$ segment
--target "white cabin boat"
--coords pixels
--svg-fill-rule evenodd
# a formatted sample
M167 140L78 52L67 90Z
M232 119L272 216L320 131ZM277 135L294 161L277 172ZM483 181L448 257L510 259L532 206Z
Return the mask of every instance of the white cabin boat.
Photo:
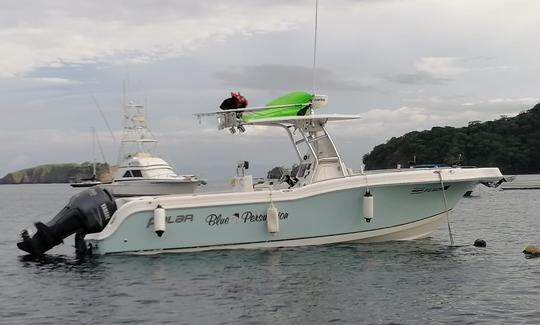
M101 185L116 197L142 196L147 195L153 196L161 195L193 193L199 185L205 183L194 175L177 175L171 166L164 160L153 153L157 140L146 125L146 113L144 105L127 104L124 108L125 123L119 153L118 165L116 170L113 174L113 182Z
M114 180L111 184L101 185L117 197L134 196L143 196L147 195L152 196L160 195L193 193L202 182L194 175L177 175L169 164L161 158L150 154L146 152L139 152L132 155L128 155L121 163L114 174Z

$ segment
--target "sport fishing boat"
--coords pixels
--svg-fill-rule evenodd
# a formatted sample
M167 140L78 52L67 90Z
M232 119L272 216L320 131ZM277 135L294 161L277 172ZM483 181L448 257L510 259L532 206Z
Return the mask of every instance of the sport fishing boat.
M358 119L353 115L315 114L315 111L327 103L327 97L303 92L294 92L279 98L263 107L235 109L198 115L203 116L217 116L218 128L242 132L252 126L277 127L283 129L290 139L299 161L299 168L285 189L275 189L271 186L254 190L251 175L245 175L243 168L232 180L233 189L226 193L198 193L186 195L152 196L116 199L107 191L97 187L86 190L73 197L67 206L47 224L36 222L35 227L23 231L17 247L33 255L42 254L75 232L78 253L107 254L148 254L226 249L252 249L326 244L348 242L374 242L394 240L409 240L426 237L447 220L449 211L453 209L464 193L480 182L495 182L503 178L498 168L460 168L446 167L353 172L342 159L326 127L327 123Z
M159 195L182 194L194 193L198 186L206 182L193 175L177 175L173 169L166 161L159 157L147 152L136 152L125 157L121 162L114 174L114 180L110 183L99 185L106 189L116 197L124 197L149 195L154 196Z
M147 126L146 121L146 113L144 105L129 104L124 106L124 113L125 123L119 152L118 167L114 173L112 182L100 185L116 197L127 197L131 196L181 194L193 193L197 187L205 182L194 175L177 175L171 166L164 160L152 152L157 140Z

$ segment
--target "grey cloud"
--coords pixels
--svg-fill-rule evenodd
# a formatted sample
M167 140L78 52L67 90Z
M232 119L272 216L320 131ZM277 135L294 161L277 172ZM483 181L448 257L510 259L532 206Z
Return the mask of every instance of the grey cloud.
M262 0L230 0L223 2L192 0L161 0L157 3L153 0L118 0L114 1L98 0L94 1L60 0L51 2L47 1L19 0L8 0L2 3L2 10L0 14L0 26L11 26L23 22L29 22L33 24L48 23L55 17L65 17L87 19L97 19L103 21L126 21L144 23L155 21L162 21L168 17L176 19L196 19L207 16L212 13L226 16L227 12L232 9L249 8L253 11L262 10L269 2ZM312 2L306 0L293 2L284 0L272 1L272 6L291 7L302 7Z
M195 1L162 1L158 7L154 1L142 0L127 1L123 0L104 5L104 1L88 2L59 0L50 5L39 2L34 6L26 0L22 0L22 4L8 3L3 6L0 15L0 48L2 48L2 59L0 63L0 77L7 78L25 76L39 68L50 67L63 67L67 65L145 64L149 62L189 55L211 42L222 41L237 35L247 37L260 34L289 30L309 17L302 15L304 11L303 3L282 3L271 6L262 6L259 0L254 3L238 0L232 0L226 3L214 3Z
M313 73L312 68L301 66L273 64L264 64L262 65L254 65L220 71L216 72L215 75L224 85L243 88L273 91L281 91L295 89L310 89L312 86L312 79ZM372 86L356 79L342 79L337 76L332 71L324 69L317 69L316 87L327 90L348 91L366 91L372 88Z
M389 81L401 84L422 85L439 85L447 83L452 81L455 79L448 77L437 77L427 73L417 72L413 73L405 73L401 74L381 76L385 79Z
M66 16L74 18L81 18L98 17L103 21L129 21L134 20L142 22L160 19L167 15L180 18L184 17L193 18L204 14L212 7L204 2L192 0L188 1L161 0L157 6L155 1L143 0L95 1L77 1L63 0L51 2L45 2L25 0L18 0L5 3L0 14L2 18L1 25L12 26L14 22L21 21L31 21L33 24L41 22L47 22L51 17Z

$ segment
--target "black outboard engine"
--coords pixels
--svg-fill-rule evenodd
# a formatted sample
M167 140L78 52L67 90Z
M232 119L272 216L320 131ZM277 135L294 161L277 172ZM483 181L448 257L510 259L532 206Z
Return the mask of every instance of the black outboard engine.
M31 233L28 228L21 232L22 241L17 243L18 248L32 255L41 255L53 247L63 242L63 239L77 232L77 238L82 238L85 234L99 232L105 227L111 217L117 209L114 199L108 191L96 186L85 190L73 196L65 207L50 221L46 223L39 222L35 223L35 233Z

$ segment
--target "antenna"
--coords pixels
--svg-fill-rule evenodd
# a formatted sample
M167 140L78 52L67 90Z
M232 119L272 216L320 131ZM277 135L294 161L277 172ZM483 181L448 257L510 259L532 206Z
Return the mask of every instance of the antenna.
M91 96L98 109L99 112L107 127L113 140L113 142L116 142L116 139L112 130L101 108L97 100L93 94L91 94Z
M122 82L122 105L125 115L126 103L126 83L125 78Z
M93 165L92 163L93 169L93 177L95 177L96 173L96 167L95 150L95 144L96 136L95 129L96 128L92 127L92 153Z
M314 35L314 45L313 58L312 79L312 90L313 94L315 94L316 82L316 63L317 43L317 39L318 19L318 0L315 0L315 14Z
M95 139L99 149L101 155L104 162L104 163L108 164L108 163L105 156L101 143L97 134L95 134Z

